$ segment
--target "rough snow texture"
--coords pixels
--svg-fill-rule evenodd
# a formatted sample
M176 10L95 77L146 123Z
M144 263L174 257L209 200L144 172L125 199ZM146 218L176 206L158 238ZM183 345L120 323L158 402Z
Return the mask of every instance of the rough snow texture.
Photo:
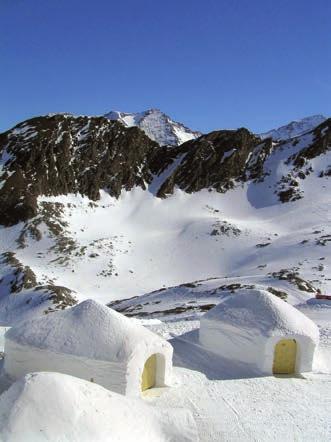
M107 390L97 385L70 376L57 373L35 373L29 374L12 385L0 398L0 440L8 442L40 442L45 441L96 442L145 442L149 441L158 442L180 442L198 441L197 430L191 412L181 409L155 408L138 399L130 399Z
M193 131L186 127L182 124L174 121L158 109L150 109L140 113L127 113L115 111L112 111L105 115L106 118L119 121L127 127L137 126L141 129L154 141L161 145L170 145L177 146L189 140L199 137L202 133L195 131Z
M296 372L306 372L312 370L314 352L319 340L319 334L317 326L301 312L277 297L262 290L245 290L247 291L225 297L221 302L202 317L199 338L202 345L206 348L226 358L235 360L255 366L263 373L271 374L273 362L275 345L281 339L295 339L297 343L297 350Z
M276 129L273 129L267 132L259 134L262 139L266 138L271 137L275 140L284 140L298 136L303 134L313 129L326 120L326 117L322 115L313 115L299 120L295 120L286 125L280 127Z
M139 396L141 391L141 378L145 362L153 354L157 354L156 386L168 385L171 381L172 355L172 348L170 344L144 327L107 307L91 300L87 300L68 310L26 321L10 329L5 336L5 359L4 370L12 379L16 379L30 372L37 371L56 371L73 375L99 384L111 390L131 396Z

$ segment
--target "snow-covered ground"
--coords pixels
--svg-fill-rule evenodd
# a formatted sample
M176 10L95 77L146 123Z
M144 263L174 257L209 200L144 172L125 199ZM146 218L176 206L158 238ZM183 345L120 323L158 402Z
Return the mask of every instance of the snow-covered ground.
M298 441L326 441L330 439L331 431L330 416L331 376L307 375L303 377L274 377L218 380L220 379L208 379L205 374L195 370L182 369L177 371L179 380L182 384L178 388L170 390L158 399L152 401L158 406L181 406L191 410L196 421L201 441Z
M153 331L167 338L174 347L174 381L172 386L167 388L147 390L143 402L122 399L99 386L64 375L42 375L21 381L0 398L0 421L3 429L0 433L4 440L12 441L61 440L95 440L106 441L111 435L115 441L138 440L208 441L329 441L331 436L330 406L331 402L331 378L330 307L326 302L318 305L305 305L305 313L317 322L322 338L322 344L316 355L313 373L291 376L261 376L251 371L249 367L217 356L199 345L198 336L199 321L195 319L164 322L153 320L144 320L145 325ZM136 439L130 439L130 427L134 424ZM119 410L123 411L127 406L126 419L118 415ZM148 411L145 405L154 406L155 414ZM324 339L327 332L330 339ZM139 426L142 419L145 426ZM194 434L196 425L198 437Z
M180 440L184 442L197 442L196 425L191 413L186 410L167 407L160 409L150 406L139 399L130 399L105 389L96 384L63 374L42 372L28 375L18 381L8 390L0 396L0 441L30 442L53 441L88 442L92 441L101 442L111 441L122 442L176 442Z
M142 321L150 330L167 338L174 348L174 381L172 386L167 388L147 390L143 402L127 400L94 384L64 375L43 375L33 376L17 382L9 391L0 397L0 440L12 441L61 440L79 441L96 440L129 440L218 441L328 441L331 436L330 408L331 404L331 306L326 301L305 303L302 309L320 327L321 343L315 358L313 373L291 376L260 376L244 364L228 360L209 352L199 344L198 335L199 322L197 317L190 320L171 320L167 322L146 319ZM1 388L9 388L8 380L2 379ZM156 413L147 410L146 405L153 407ZM129 407L123 419L124 407ZM133 423L136 431L130 434Z
M262 377L251 371L249 367L218 357L200 346L198 339L199 321L174 321L151 325L150 328L168 338L174 347L174 359L177 384L174 388L169 389L158 398L147 399L156 406L178 406L190 409L195 417L201 441L328 441L331 436L331 421L330 417L331 401L331 302L315 307L305 306L305 312L320 327L321 343L315 358L313 372L295 376L270 376Z

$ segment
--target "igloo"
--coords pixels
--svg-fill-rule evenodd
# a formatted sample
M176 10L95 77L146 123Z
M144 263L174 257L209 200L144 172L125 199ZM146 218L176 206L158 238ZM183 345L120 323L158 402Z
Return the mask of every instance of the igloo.
M319 341L319 332L317 327L308 317L292 306L269 292L262 290L247 290L227 296L216 306L206 313L201 319L199 337L201 345L207 349L225 358L248 364L264 374L285 374L305 372L311 371L315 349Z
M141 391L155 386L159 387L169 385L171 380L173 348L167 341L153 333L133 319L128 318L121 314L93 300L87 300L69 309L28 320L18 324L5 333L5 351L4 370L11 379L15 380L28 373L40 371L49 371L69 374L99 384L108 389L129 396L139 396Z

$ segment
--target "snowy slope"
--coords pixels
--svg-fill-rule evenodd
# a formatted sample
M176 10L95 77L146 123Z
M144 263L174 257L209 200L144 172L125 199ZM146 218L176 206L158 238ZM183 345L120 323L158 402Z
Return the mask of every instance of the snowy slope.
M194 414L198 428L200 441L207 442L227 441L232 442L250 442L261 441L265 442L290 441L329 441L331 434L329 411L331 388L331 376L313 374L302 377L257 377L244 371L240 372L238 365L226 366L220 358L215 358L209 353L201 351L195 341L189 343L180 336L174 343L177 350L178 378L179 388L170 390L153 402L159 406L179 406L189 408ZM228 374L225 378L224 371Z
M57 286L53 284L40 284L37 279L36 276L29 266L23 264L17 259L13 253L8 251L0 255L0 325L3 323L12 323L38 315L63 309L76 303L73 292L65 287Z
M260 137L264 139L270 137L271 137L275 140L284 140L298 136L313 129L326 120L326 117L322 115L313 115L305 118L293 121L285 125L275 129L272 129L266 132L260 134Z
M180 123L176 122L158 109L150 109L146 111L138 113L127 113L116 111L111 111L104 116L111 120L115 120L119 121L127 127L137 126L143 130L152 140L158 142L161 146L166 145L172 145L177 146L189 140L199 137L201 133L191 130Z

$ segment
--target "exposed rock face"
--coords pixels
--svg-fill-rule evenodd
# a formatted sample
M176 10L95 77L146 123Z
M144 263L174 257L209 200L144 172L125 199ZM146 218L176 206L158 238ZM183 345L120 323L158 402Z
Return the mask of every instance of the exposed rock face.
M88 196L93 200L98 199L100 189L105 188L112 196L118 196L122 188L129 189L135 186L144 186L151 178L148 169L148 161L152 153L158 146L136 127L125 129L120 123L101 117L76 117L65 115L56 115L31 119L0 135L1 171L0 205L2 214L1 221L6 226L35 216L37 212L36 197L41 194L54 195L72 193L80 193Z
M308 161L325 152L330 149L331 145L331 119L329 119L314 129L312 132L314 134L314 138L313 143L300 150L298 154L291 158L293 162L297 169L303 168Z
M278 193L280 201L284 203L302 198L303 194L299 184L308 176L314 172L313 159L325 153L331 149L331 119L329 119L307 134L312 136L312 141L306 144L295 153L289 156L286 163L289 168L289 173L281 178L278 184L280 189ZM303 139L299 137L295 137L291 141L293 147L296 147ZM320 172L320 177L327 176L330 165L325 164L325 171ZM280 148L283 146L280 143Z
M235 131L226 130L222 131L217 131L202 136L196 140L189 141L176 149L175 157L180 158L180 162L176 168L159 189L158 195L163 197L173 192L175 186L176 186L188 192L194 192L206 188L211 188L221 191L225 191L233 186L234 180L245 179L245 174L247 163L251 154L259 144L262 148L261 140L246 129L242 128ZM169 155L174 156L174 151L171 151ZM267 146L270 140L262 144Z
M166 177L157 192L157 196L164 197L174 192L175 186L187 192L194 192L204 189L215 189L220 192L224 192L241 182L249 181L262 182L268 177L273 177L268 184L269 188L273 188L280 202L293 201L303 197L303 191L300 186L301 182L314 171L313 160L331 149L331 119L327 119L313 130L304 135L276 143L270 138L262 140L244 128L233 131L219 131L208 134L172 149L164 148L162 154L152 158L151 167L152 172L157 175L163 173ZM320 172L320 177L330 176L331 165L326 164L324 171ZM284 170L283 174L279 175L280 170Z

